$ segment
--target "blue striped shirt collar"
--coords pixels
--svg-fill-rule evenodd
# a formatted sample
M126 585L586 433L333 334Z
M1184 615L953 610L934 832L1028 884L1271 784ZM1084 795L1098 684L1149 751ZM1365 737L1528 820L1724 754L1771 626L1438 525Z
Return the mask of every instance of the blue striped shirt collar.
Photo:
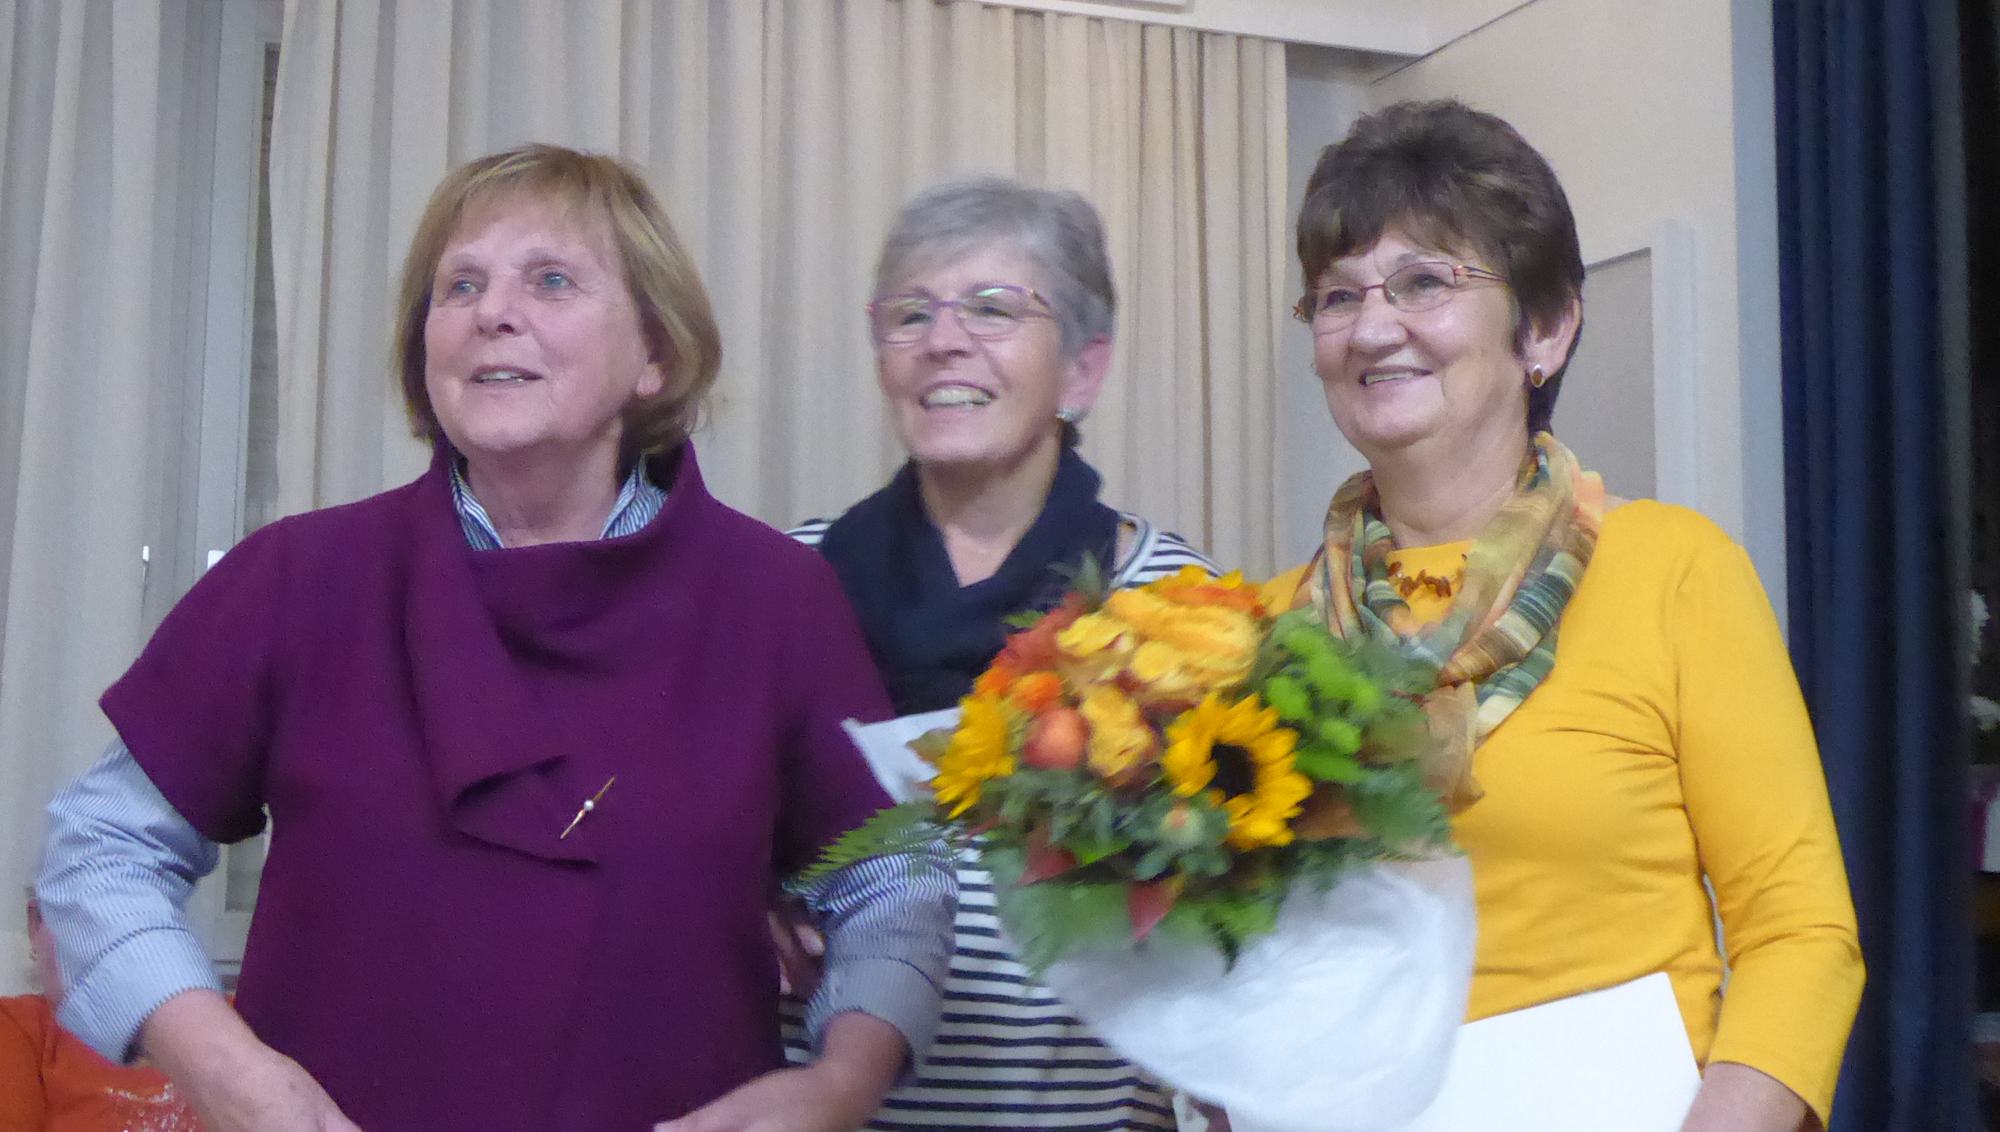
M622 537L636 533L648 525L664 506L666 493L644 475L645 461L637 462L623 484L599 538L606 539ZM473 550L501 550L504 545L486 510L473 493L463 474L462 459L451 461L451 492L464 537Z

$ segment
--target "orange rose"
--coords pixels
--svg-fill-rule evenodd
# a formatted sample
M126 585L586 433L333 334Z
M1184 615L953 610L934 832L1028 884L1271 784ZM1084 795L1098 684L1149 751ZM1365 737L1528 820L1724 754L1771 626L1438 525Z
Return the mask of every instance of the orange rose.
M1042 671L1029 673L1014 680L1007 690L1007 697L1027 714L1037 714L1060 699L1063 693L1063 686L1060 678L1053 672Z
M996 661L975 680L972 695L986 699L997 699L1008 693L1017 678L1012 669Z

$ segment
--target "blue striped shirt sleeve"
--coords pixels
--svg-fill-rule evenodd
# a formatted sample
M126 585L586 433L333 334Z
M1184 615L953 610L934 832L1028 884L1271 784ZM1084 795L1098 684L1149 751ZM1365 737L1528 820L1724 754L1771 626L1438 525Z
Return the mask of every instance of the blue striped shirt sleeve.
M838 1013L861 1011L894 1025L909 1045L911 1066L921 1060L932 1044L941 1013L944 986L949 975L958 899L956 865L949 849L939 841L921 853L876 857L850 865L801 893L826 941L825 976L807 1008L805 1023L814 1051L820 1051L825 1027Z
M189 989L221 989L212 965L182 912L196 882L216 868L220 852L173 808L120 741L114 741L97 762L51 801L45 863L35 887L42 911L56 941L65 988L57 1020L98 1052L116 1062L131 1056L141 1024L160 1004Z

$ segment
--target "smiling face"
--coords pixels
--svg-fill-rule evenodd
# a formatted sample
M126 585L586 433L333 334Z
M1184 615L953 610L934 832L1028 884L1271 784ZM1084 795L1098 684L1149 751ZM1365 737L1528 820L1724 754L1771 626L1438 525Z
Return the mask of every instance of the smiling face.
M657 394L664 386L662 369L652 362L607 223L600 217L572 217L566 209L537 199L516 197L493 201L468 212L446 246L436 268L424 334L426 388L438 422L455 448L473 464L520 457L582 464L608 460L615 468L622 431L621 415L634 398Z
M1026 317L1009 337L996 339L969 336L956 310L941 311L923 339L907 343L877 343L878 376L901 442L915 461L929 468L1012 466L1043 450L1059 446L1058 409L1087 409L1094 402L1109 355L1109 344L1100 340L1085 346L1074 359L1063 357L1060 326L1052 317ZM905 278L890 292L951 300L997 285L1021 286L1046 297L1050 290L1037 263L1006 244L994 244Z
M1441 453L1485 450L1504 434L1526 441L1527 372L1538 363L1550 374L1559 370L1563 354L1551 352L1554 337L1538 332L1517 351L1515 306L1505 285L1476 279L1467 281L1442 304L1416 313L1394 309L1378 289L1366 292L1358 319L1346 327L1314 335L1315 368L1321 378L1330 411L1339 430L1372 463L1419 444ZM1411 263L1440 262L1491 268L1477 257L1422 247L1392 227L1369 249L1336 261L1319 282L1319 286L1368 287ZM1574 325L1561 335L1565 349Z

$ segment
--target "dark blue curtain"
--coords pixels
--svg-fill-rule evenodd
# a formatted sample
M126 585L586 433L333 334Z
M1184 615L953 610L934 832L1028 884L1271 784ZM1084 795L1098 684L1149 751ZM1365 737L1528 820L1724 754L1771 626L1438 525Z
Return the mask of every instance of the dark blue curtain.
M1833 1121L1834 1132L1954 1132L1975 1127L1969 1042L1973 1001L1963 673L1957 655L1964 596L1964 516L1956 419L1964 386L1964 205L1955 3L1948 0L1775 0L1774 13L1791 639L1794 659L1815 720L1859 918L1869 980L1840 1081Z

